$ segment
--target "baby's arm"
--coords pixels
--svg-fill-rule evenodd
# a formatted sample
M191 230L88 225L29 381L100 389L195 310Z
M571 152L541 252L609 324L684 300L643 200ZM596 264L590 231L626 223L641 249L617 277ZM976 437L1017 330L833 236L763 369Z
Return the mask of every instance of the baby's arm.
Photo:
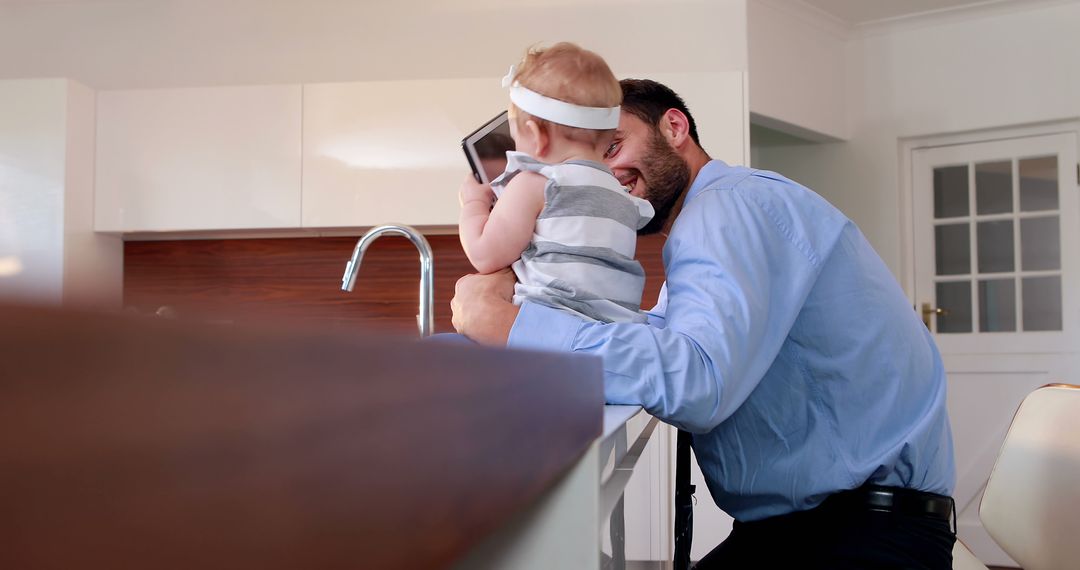
M470 178L466 180L461 189L461 214L459 222L459 237L467 257L479 273L492 273L508 266L520 257L532 237L537 217L544 207L544 189L548 181L544 176L531 172L521 172L511 179L492 209L490 186L477 183Z

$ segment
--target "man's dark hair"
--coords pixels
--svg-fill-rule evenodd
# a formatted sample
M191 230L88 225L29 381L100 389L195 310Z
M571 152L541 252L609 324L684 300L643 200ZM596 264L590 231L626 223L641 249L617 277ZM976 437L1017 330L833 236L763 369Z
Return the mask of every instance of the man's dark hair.
M698 135L695 122L683 99L668 87L655 81L643 79L624 79L620 81L623 92L622 110L630 113L655 129L666 111L670 109L677 109L687 117L689 125L689 133L693 141L700 146Z

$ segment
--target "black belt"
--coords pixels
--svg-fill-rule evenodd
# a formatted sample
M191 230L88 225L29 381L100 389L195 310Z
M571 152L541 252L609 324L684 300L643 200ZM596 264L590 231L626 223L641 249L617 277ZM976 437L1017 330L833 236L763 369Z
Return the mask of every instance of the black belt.
M873 485L865 485L856 489L836 493L827 498L822 505L861 508L872 511L889 512L920 516L926 516L948 520L953 514L954 502L951 497L911 489Z

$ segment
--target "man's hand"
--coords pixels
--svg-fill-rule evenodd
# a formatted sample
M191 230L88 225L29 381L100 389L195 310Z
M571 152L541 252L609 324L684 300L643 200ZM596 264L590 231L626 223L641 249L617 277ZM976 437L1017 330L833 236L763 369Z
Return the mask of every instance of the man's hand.
M477 342L504 347L518 313L518 307L513 305L512 301L516 279L512 271L508 268L491 274L470 274L459 279L456 284L455 295L451 301L452 322L457 332L466 336Z

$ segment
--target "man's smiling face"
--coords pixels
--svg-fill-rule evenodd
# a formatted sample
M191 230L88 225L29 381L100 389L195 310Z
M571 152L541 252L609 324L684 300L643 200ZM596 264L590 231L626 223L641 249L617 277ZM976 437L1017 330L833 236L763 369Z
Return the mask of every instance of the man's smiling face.
M649 200L657 214L639 233L648 234L657 232L665 223L678 199L689 184L690 174L689 165L674 149L657 127L651 126L632 114L623 111L615 138L605 155L605 161L621 184L628 187L632 195Z

